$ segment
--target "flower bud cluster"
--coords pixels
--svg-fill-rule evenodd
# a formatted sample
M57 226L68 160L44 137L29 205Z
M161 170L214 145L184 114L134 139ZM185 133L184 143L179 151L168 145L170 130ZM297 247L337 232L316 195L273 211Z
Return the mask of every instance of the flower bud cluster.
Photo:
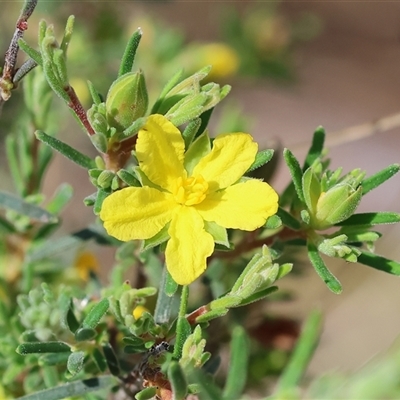
M302 179L304 199L308 210L302 210L301 215L303 221L312 228L316 230L324 230L346 219L352 215L359 204L362 196L362 188L360 184L366 174L362 170L356 169L341 177L342 169L340 168L334 171L324 171L324 166L318 158L304 173Z

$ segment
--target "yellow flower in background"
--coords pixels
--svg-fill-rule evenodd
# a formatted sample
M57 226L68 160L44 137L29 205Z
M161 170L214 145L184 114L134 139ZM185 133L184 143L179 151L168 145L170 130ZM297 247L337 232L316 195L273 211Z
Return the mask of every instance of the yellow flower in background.
M268 184L255 179L248 179L242 182L238 182L254 161L258 147L249 134L243 133L222 134L216 137L211 150L198 161L196 165L188 167L189 163L185 158L185 144L179 130L162 115L151 115L148 119L146 125L139 131L136 148L136 154L142 171L148 179L145 186L125 188L110 195L104 200L100 216L108 233L122 241L151 238L168 224L169 239L166 248L166 267L177 284L186 285L192 282L206 270L206 258L211 255L214 249L214 238L205 228L205 221L214 222L222 227L251 231L263 225L268 217L276 213L278 206L278 195Z
M88 251L81 251L77 256L74 265L77 271L80 278L85 281L89 281L90 273L93 272L97 274L99 271L99 265L98 261L96 257L92 252Z
M212 69L208 77L209 80L224 78L234 75L238 71L240 62L237 52L230 46L224 43L208 43L199 46L198 51L199 56L202 65L212 65Z
M133 310L132 314L136 321L137 320L146 312L149 312L149 310L145 307L142 305L137 305Z

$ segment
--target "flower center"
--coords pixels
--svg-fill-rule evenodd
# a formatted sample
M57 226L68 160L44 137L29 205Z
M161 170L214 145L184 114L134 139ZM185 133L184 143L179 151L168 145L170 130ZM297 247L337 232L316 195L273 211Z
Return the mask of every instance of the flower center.
M197 175L185 179L181 177L177 178L175 189L173 194L176 201L181 204L189 206L201 203L205 199L208 189L208 184L202 176L203 175Z

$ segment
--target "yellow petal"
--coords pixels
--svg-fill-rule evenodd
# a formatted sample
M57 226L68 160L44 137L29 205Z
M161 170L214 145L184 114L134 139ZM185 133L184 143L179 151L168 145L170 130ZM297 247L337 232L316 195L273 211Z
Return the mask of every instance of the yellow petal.
M148 187L130 187L118 191L110 195L104 200L100 214L100 218L104 221L104 226L109 235L123 241L127 241L137 239L147 239L152 237L162 229L171 219L177 205L170 194Z
M206 267L206 258L212 254L214 247L214 242L212 236L204 230L204 221L193 207L182 206L172 219L168 232L171 237L167 244L166 251L166 264L168 270L175 282L181 285L187 285L191 283L205 271Z
M185 145L180 132L177 128L162 115L150 115L145 125L139 132L136 147L136 154L141 169L152 182L161 187L171 192L173 189L173 184L178 177L186 178L186 173L183 166Z
M278 208L278 196L272 187L265 183L255 179L251 179L244 182L229 187L219 192L212 193L201 203L195 206L201 216L207 221L213 221L222 227L251 231L263 225L267 218L275 214Z
M244 133L231 133L217 136L213 142L213 146L211 152L200 160L193 171L193 175L201 174L208 183L210 192L225 188L239 180L248 169L254 161L258 148L257 143L253 139L251 135Z

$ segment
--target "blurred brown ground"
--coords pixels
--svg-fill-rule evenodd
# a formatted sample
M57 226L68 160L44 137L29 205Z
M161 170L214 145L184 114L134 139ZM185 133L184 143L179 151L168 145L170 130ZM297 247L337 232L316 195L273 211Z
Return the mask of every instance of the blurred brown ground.
M257 121L253 135L263 144L272 138L277 138L301 159L305 153L313 131L319 125L324 125L329 135L344 128L375 120L400 111L400 2L288 2L283 1L283 6L290 16L304 10L317 12L325 23L325 30L318 39L297 51L299 80L295 85L283 88L268 82L233 82L233 90L230 97L238 99L243 107ZM359 265L328 261L342 283L345 291L339 296L330 293L310 267L309 272L298 278L283 280L280 286L293 289L297 295L296 301L272 306L267 311L297 318L304 317L316 306L324 311L325 323L320 345L310 367L310 374L336 369L355 370L377 353L388 348L400 332L400 279ZM127 18L135 13L135 7L146 8L178 27L182 27L191 39L213 39L218 29L215 11L225 4L244 8L255 3L249 2L178 1L162 3L113 2ZM359 167L372 174L392 163L400 162L400 127L356 142L339 144L329 150L335 167L343 166L345 171ZM93 191L84 171L57 155L45 184L46 192L51 193L60 181L70 182L75 187L76 197L65 213L65 229L69 232L83 227L93 219L92 211L83 206L81 199ZM400 176L396 176L379 189L365 197L359 211L400 211ZM400 260L400 226L388 226L381 229L386 237L377 244L376 252ZM76 23L80 25L79 14L86 15L90 2L64 2L62 11L78 15ZM68 134L75 137L82 151L89 153L92 146L75 124ZM289 181L288 170L282 164L273 183L280 190ZM110 255L106 254L102 260L104 270L111 261ZM51 15L44 10L42 17L51 22ZM14 12L14 6L7 2L2 5Z

